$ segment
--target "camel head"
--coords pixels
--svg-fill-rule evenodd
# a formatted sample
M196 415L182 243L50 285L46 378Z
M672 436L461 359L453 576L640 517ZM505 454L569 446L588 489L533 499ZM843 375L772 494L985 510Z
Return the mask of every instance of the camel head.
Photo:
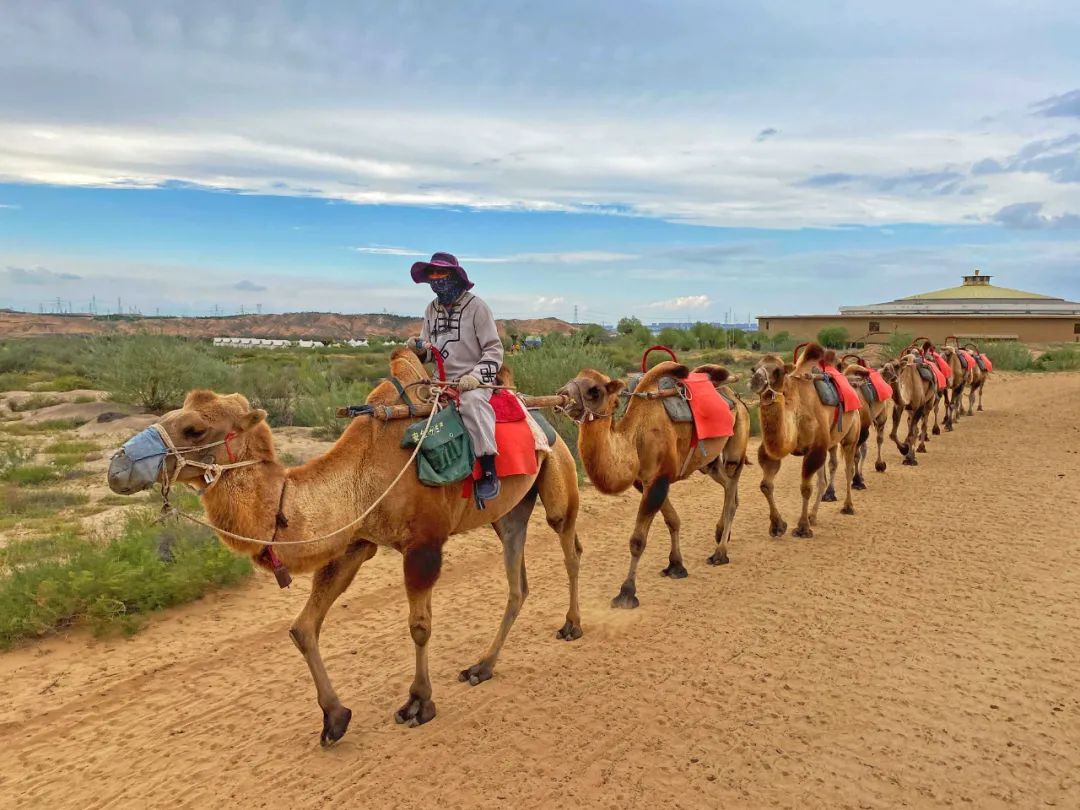
M558 394L564 397L567 403L562 409L572 420L579 421L611 416L618 406L619 394L626 387L622 380L613 380L602 373L592 369L582 369L578 376L571 380L559 390Z
M764 402L769 402L781 393L785 378L796 370L794 364L788 363L773 355L765 355L754 366L750 381L750 390Z
M266 411L252 408L246 398L239 394L220 395L208 390L196 390L188 393L182 408L167 413L158 422L131 438L113 456L108 473L109 487L118 494L132 494L146 489L167 477L169 481L188 483L200 489L209 485L206 465L226 465L242 461L275 459L270 430L266 422ZM180 459L196 464L183 464Z

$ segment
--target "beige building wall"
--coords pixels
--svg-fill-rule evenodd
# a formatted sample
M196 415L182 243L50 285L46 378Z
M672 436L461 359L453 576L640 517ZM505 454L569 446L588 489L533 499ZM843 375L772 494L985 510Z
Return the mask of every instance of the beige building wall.
M798 340L814 340L821 329L832 326L842 326L846 328L852 340L873 343L886 343L893 332L907 333L915 337L924 336L936 343L941 343L950 335L978 339L1014 339L1029 343L1080 342L1080 316L990 316L904 315L888 316L842 315L776 316L758 316L759 330L766 335L772 336L785 331Z

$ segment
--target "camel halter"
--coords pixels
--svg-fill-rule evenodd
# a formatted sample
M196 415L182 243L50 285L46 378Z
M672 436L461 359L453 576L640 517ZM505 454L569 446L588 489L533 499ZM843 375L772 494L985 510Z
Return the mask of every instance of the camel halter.
M166 459L173 458L176 462L171 476L167 471L167 466L163 467L164 479L161 486L163 497L168 504L168 493L184 467L192 466L203 470L202 478L209 489L215 485L225 471L255 465L263 462L256 460L237 461L229 443L234 438L239 434L235 431L231 431L221 440L203 445L193 446L177 447L168 432L158 423L149 426L156 431L166 448ZM225 464L197 461L186 457L188 453L201 452L224 444L230 463Z
M588 423L598 420L612 417L614 413L602 413L594 410L587 403L582 389L582 385L578 379L574 379L567 383L567 387L572 386L576 392L576 404L580 405L583 411L580 417L574 418L569 412L568 408L569 402L565 405L555 407L556 411L562 414L579 426ZM566 398L570 401L570 396Z

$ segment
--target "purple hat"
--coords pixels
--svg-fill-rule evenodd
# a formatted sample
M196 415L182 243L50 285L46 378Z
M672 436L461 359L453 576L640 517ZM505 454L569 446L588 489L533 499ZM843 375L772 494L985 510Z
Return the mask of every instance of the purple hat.
M427 273L432 268L437 268L455 271L458 276L465 284L467 289L471 289L474 285L469 279L465 270L460 266L456 257L451 254L443 252L436 252L432 256L430 261L413 263L411 270L411 277L415 283L427 283Z

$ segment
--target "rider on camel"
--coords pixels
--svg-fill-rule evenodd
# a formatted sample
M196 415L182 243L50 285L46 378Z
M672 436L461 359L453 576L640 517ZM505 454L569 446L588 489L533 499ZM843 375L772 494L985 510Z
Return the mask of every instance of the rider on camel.
M481 469L482 477L475 484L475 495L479 503L496 498L501 490L495 466L497 451L495 436L495 413L490 402L493 390L480 385L493 386L503 361L503 347L493 314L487 304L470 292L474 285L453 255L439 251L428 261L415 262L410 270L414 283L428 283L437 296L426 308L420 336L410 341L410 347L424 363L433 361L433 352L439 352L443 358L447 379L456 381L460 395L459 410Z

